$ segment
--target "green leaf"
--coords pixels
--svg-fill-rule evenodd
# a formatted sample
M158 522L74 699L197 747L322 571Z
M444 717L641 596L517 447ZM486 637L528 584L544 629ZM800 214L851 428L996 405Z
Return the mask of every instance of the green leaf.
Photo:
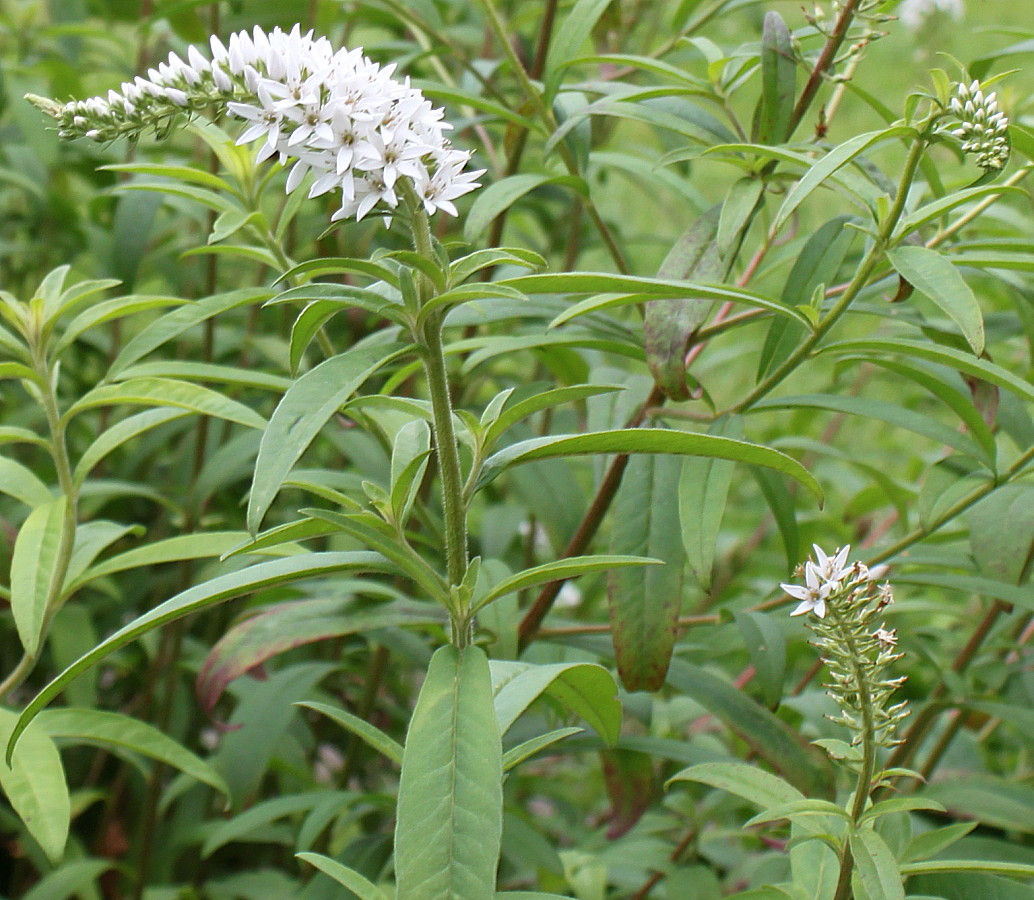
M656 383L671 399L684 400L689 398L686 376L685 356L694 335L706 319L714 303L714 298L702 297L677 297L647 300L644 312L644 335L647 362ZM658 272L658 279L706 282L721 279L723 267L716 240L726 208L725 204L712 208L698 218L671 248Z
M890 139L900 137L916 138L917 134L914 128L904 125L897 125L886 129L857 135L830 151L827 155L812 164L801 180L790 191L779 210L771 227L773 232L780 230L789 218L810 194L840 169L871 148Z
M662 686L674 646L683 593L685 554L680 535L678 485L681 469L679 457L670 455L637 455L629 459L614 507L610 548L613 553L654 557L665 563L662 567L615 570L608 574L608 597L612 637L618 669L623 686L630 691L656 691Z
M506 772L545 749L569 737L584 732L580 727L567 727L553 730L547 733L525 741L505 752L503 756L503 771Z
M486 484L508 467L542 459L592 454L629 453L661 453L720 458L766 467L790 476L809 489L821 502L823 494L819 484L802 465L784 454L763 446L716 436L663 429L639 428L573 435L557 435L531 439L514 444L494 454L486 461L482 471L479 486Z
M36 721L38 727L52 738L72 739L76 742L94 744L138 753L160 761L185 773L195 779L214 788L228 798L229 792L224 779L206 762L155 727L119 713L93 709L61 708L43 711Z
M747 820L743 825L744 829L760 824L768 823L784 819L796 822L804 820L808 817L818 815L835 817L850 822L850 816L844 809L831 801L806 798L785 803L767 807L760 813Z
M548 390L522 400L503 410L485 431L484 443L487 448L491 448L502 434L508 429L529 416L541 411L564 403L577 401L607 393L626 390L623 386L594 384L592 385L575 385Z
M201 858L207 859L220 848L230 843L245 840L259 829L279 819L299 813L308 811L319 804L326 795L319 790L304 793L292 794L261 801L239 814L227 820L218 822L208 833L201 848ZM345 808L349 794L342 791L327 792L336 798L341 806Z
M134 414L116 423L100 434L81 455L74 469L73 479L77 487L81 487L92 470L109 454L130 440L153 428L189 415L189 411L172 408L157 408Z
M71 592L96 579L132 569L156 566L165 563L219 557L239 544L247 536L245 532L231 531L221 532L214 531L194 534L181 534L155 541L123 552L96 563L74 580L67 590Z
M704 457L687 457L683 462L678 487L679 515L679 528L687 560L699 583L706 590L710 590L716 541L725 510L734 467L733 461ZM711 427L711 433L721 436L741 437L742 431L738 421L722 419Z
M557 78L557 72L570 60L577 55L601 16L612 0L577 0L553 37L550 45L546 65L546 83L553 83ZM549 95L555 94L555 86Z
M402 765L404 754L402 745L378 728L355 715L339 708L313 701L302 701L295 705L314 710L322 714L361 739L388 759L400 766Z
M108 370L108 378L115 378L120 371L190 328L200 324L210 318L238 307L260 303L268 299L272 295L267 289L251 287L213 295L181 306L144 327L124 345Z
M73 861L64 862L60 867L49 872L21 896L21 900L65 900L75 897L97 896L95 883L99 876L117 865L116 861L99 859L80 859Z
M964 837L977 827L978 822L963 822L921 833L912 838L902 858L905 865L935 856Z
M616 697L616 686L610 673L601 666L587 663L562 663L535 665L529 663L493 660L491 666L495 697L495 707L501 734L505 734L521 714L539 697L546 695L586 721L608 745L616 741L620 732L621 720L621 706Z
M902 878L892 851L878 834L870 827L864 826L850 829L850 845L855 864L855 873L865 890L869 900L905 900L905 893Z
M824 753L806 743L801 735L782 720L752 700L733 685L703 668L675 658L670 665L667 679L668 684L695 700L722 721L746 742L766 762L797 790L795 797L784 793L773 801L766 800L764 806L797 799L803 794L815 797L828 797L832 795L832 770Z
M966 455L981 459L985 457L983 450L971 436L962 434L950 426L900 405L872 398L831 394L814 394L762 399L751 408L751 412L775 409L797 409L801 408L822 409L873 420L883 421L952 448Z
M1034 786L1000 778L970 774L965 779L957 778L925 785L921 792L922 797L943 804L952 815L962 815L996 827L1027 833L1034 833Z
M502 830L502 753L500 735L492 699L491 677L486 657L480 648L445 646L435 652L415 708L406 739L399 793L395 840L395 869L398 896L413 900L441 900L445 897L491 897L494 893Z
M333 879L361 900L389 900L388 895L365 877L354 870L324 855L312 852L302 852L295 855Z
M65 421L87 410L105 406L130 405L142 405L152 407L170 407L222 419L258 429L266 428L266 420L251 408L208 388L181 380L161 378L135 378L116 384L106 384L95 388L84 395L65 412Z
M130 295L119 297L95 304L78 315L62 329L60 337L55 344L53 351L55 356L59 355L85 332L100 325L145 311L183 305L186 301L180 298L165 296Z
M1002 485L966 513L966 518L970 531L970 544L973 556L981 573L994 580L1011 584L1020 584L1029 573L1034 562L1034 489L1028 484Z
M66 518L67 500L63 496L35 508L22 525L15 542L11 567L11 608L18 634L27 655L35 658L39 652L45 622L48 616L47 603L56 595L54 582Z
M467 215L464 225L464 238L471 243L481 236L495 219L528 193L545 184L561 184L580 188L584 194L584 183L569 176L560 176L537 173L529 173L509 176L496 181L479 191Z
M7 756L14 752L18 738L36 715L60 693L68 683L118 649L132 642L153 629L221 602L272 586L281 586L301 579L314 578L349 570L385 571L385 560L379 554L363 552L321 552L263 562L242 570L222 575L177 594L121 628L54 678L28 705L20 716L7 745Z
M796 60L792 44L792 37L783 19L774 10L765 14L762 33L761 56L762 88L757 131L757 140L764 144L780 144L790 137L790 124L794 107L796 84Z
M59 753L52 739L38 725L34 724L24 730L21 742L12 755L9 750L7 761L0 760L0 787L29 832L56 866L61 861L69 831L71 808L69 794ZM0 742L6 745L15 739L15 734L19 731L17 714L9 710L0 708Z
M609 555L569 557L527 569L507 578L493 586L483 597L477 598L472 608L472 612L476 612L505 595L555 581L563 581L591 572L608 571L619 568L663 565L663 560L635 556Z
M371 374L406 351L408 346L398 344L383 344L370 346L358 346L323 362L297 379L284 395L270 419L261 440L247 512L247 524L249 532L256 534L267 510L297 461L333 415Z
M53 493L39 478L34 472L20 463L0 456L0 493L5 494L18 500L31 508L43 506L53 501Z
M503 247L505 248L491 248L475 251L454 261L450 268L450 284L457 285L486 268L492 268L502 265L513 265L533 269L545 268L547 264L545 259L533 251L520 248Z
M695 765L682 770L667 780L665 788L676 782L685 781L702 783L738 796L764 809L777 807L804 800L804 795L796 788L781 778L752 765L736 762L715 762Z
M973 292L949 259L936 251L920 246L900 246L887 252L887 258L896 271L908 282L932 301L955 322L977 356L983 352L985 341L983 319L979 304Z
M856 221L854 216L842 215L827 221L808 238L795 261L781 293L780 302L789 307L807 303L820 285L833 284L857 233L854 229L845 227L848 222ZM809 331L807 327L783 317L777 317L771 322L758 362L758 380L762 379L785 360Z
M620 306L649 301L655 298L699 300L714 300L744 304L791 318L810 328L810 320L802 313L756 292L719 285L641 277L572 272L554 275L547 274L522 276L499 283L514 287L530 295L542 293L612 295L618 296L593 296L570 306L550 323L550 327L556 327L578 316Z
M762 698L767 707L774 709L778 707L782 699L787 662L786 645L781 627L770 614L748 611L736 611L733 616L742 634L757 675L755 682L760 688Z
M836 354L873 353L901 354L939 363L957 371L1013 392L1030 402L1034 402L1034 385L995 364L975 357L971 354L928 342L903 339L863 339L836 342L825 346L820 352L827 352Z

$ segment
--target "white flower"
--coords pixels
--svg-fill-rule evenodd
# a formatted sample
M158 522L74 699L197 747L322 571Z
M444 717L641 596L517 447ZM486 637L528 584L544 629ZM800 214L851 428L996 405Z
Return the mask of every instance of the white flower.
M808 561L804 568L805 586L782 583L781 588L791 597L802 602L789 614L796 617L813 611L819 618L824 618L826 610L826 601L830 595L839 590L843 581L857 571L855 566L845 567L850 545L840 548L830 557L819 546L813 545L817 562Z
M457 211L452 201L479 186L475 179L485 170L464 171L471 154L452 148L445 136L450 127L420 91L393 77L394 65L382 67L363 56L361 48L335 50L325 37L316 38L296 25L289 33L276 28L267 34L260 28L231 35L225 46L217 37L210 38L211 62L195 47L188 48L185 60L174 54L143 77L122 85L122 92L56 107L43 100L36 104L58 119L62 137L88 136L100 140L137 135L147 127L160 125L179 110L199 111L214 104L246 123L237 144L260 141L258 161L277 155L282 163L293 162L286 189L293 191L312 173L311 197L340 189L343 203L332 219L362 218L377 206L389 211L400 204L399 180L408 178L428 215L440 209L454 216Z
M969 85L959 84L949 106L950 111L960 119L960 125L950 133L962 140L962 152L977 154L976 165L989 170L1001 169L1009 157L1008 118L999 110L995 91L984 96L979 81L974 81Z

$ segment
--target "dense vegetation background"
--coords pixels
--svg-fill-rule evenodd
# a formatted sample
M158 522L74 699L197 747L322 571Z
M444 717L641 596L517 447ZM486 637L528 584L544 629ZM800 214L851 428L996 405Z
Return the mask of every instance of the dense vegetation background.
M319 437L265 485L264 518L247 512L261 441L282 396L320 362L364 342L376 355L390 322L353 289L380 277L341 260L411 261L405 222L386 230L379 215L329 228L336 198L284 194L285 170L232 143L240 123L186 118L137 142L61 141L25 93L65 100L100 95L211 34L301 24L411 76L454 124L456 145L473 149L484 187L433 219L434 236L452 256L505 245L542 255L547 273L592 272L723 284L740 295L703 295L703 317L666 357L644 332L642 304L667 300L664 285L607 280L520 282L524 259L502 255L471 276L478 288L444 322L464 467L478 460L474 437L505 409L498 448L543 436L644 427L742 440L774 455L611 455L628 446L598 444L508 469L501 459L469 507L470 547L488 585L565 557L601 552L663 559L667 566L593 571L565 583L530 577L481 611L476 639L492 660L504 751L525 744L504 782L499 890L578 898L830 897L836 854L779 818L746 826L768 781L737 786L714 776L665 783L686 766L747 762L816 800L845 802L853 780L810 741L844 739L808 633L780 586L811 553L845 546L895 586L885 622L896 631L910 715L884 761L922 774L900 779L878 831L903 879L855 885L859 897L1025 898L1034 896L1033 670L1034 466L1034 319L1030 22L1022 3L970 0L960 21L936 6L915 32L894 19L896 3L866 4L826 72L814 74L840 6L742 0L588 2L429 0L6 0L0 7L0 315L0 572L0 737L49 680L170 597L186 598L168 622L86 665L23 736L23 762L0 777L0 897L320 899L359 896L294 854L317 851L390 889L401 748L433 651L449 640L448 620L405 561L345 574L306 569L308 554L383 548L344 514L391 506L416 553L444 573L437 463L428 464L427 387L416 357L386 360L328 408ZM1012 160L989 181L942 128L911 171L910 135L889 126L946 104L938 86L1002 76L992 87L1009 118ZM873 236L899 198L892 251L926 247L951 264L924 280ZM798 181L827 151L855 139L849 164L802 192ZM794 37L765 63L774 10ZM906 866L938 859L997 861L945 872ZM341 387L327 381L300 400L299 418ZM63 556L59 534L71 508L74 539ZM249 568L270 562L279 574L249 581ZM848 287L852 308L824 320Z

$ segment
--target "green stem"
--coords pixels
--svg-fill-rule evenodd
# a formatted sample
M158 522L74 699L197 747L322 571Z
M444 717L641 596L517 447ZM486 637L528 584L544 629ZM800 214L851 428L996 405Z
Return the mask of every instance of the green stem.
M892 236L897 223L903 213L908 191L926 147L926 140L920 136L910 147L896 194L884 220L880 224L876 239L844 291L834 305L811 333L783 363L767 377L745 398L729 410L729 414L739 413L751 407L775 388L799 366L846 312L862 290L892 244Z
M453 424L453 416L443 338L444 312L437 312L428 316L416 337L421 346L422 360L431 400L435 451L441 481L445 529L446 576L451 587L461 584L466 573L468 561L467 550L466 507L458 445ZM411 184L404 179L400 184L400 190L410 214L415 251L429 260L435 261L432 237L428 217ZM453 610L453 641L461 648L469 641L469 621L465 610ZM422 275L417 281L422 305L431 299L431 287Z
M862 721L862 758L850 811L851 823L857 824L864 812L870 796L876 763L875 724L872 706L872 698L866 675L860 662L861 650L857 647L851 629L839 619L835 610L830 606L828 613L845 649L845 655L850 659L855 689L858 693L858 704ZM854 863L850 846L849 835L845 834L840 856L840 870L834 900L848 900L851 896L851 880Z
M73 550L78 516L78 495L68 454L65 433L65 425L60 414L52 374L43 348L33 347L33 368L36 373L49 433L53 459L58 478L59 488L66 501L56 560L47 592L39 640L40 648L44 644L53 618L61 605L64 586ZM16 666L0 685L0 701L25 680L35 667L38 657L37 653L24 653Z

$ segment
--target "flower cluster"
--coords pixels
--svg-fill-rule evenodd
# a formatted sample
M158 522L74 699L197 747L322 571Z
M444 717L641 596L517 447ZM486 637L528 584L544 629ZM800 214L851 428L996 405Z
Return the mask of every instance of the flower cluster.
M444 133L451 127L416 87L393 78L394 66L381 67L364 56L361 49L335 50L325 37L315 38L296 26L288 33L277 28L268 34L258 28L231 35L226 45L212 36L210 61L193 45L186 50L186 61L174 53L156 68L106 96L62 104L36 97L28 98L57 120L62 138L88 137L102 142L125 136L136 139L146 129L166 130L177 114L217 109L248 122L237 143L248 143L262 139L259 160L277 155L282 163L293 161L286 188L292 192L311 173L310 197L340 189L343 203L333 218L363 217L379 205L393 209L400 203L401 180L408 180L429 215L440 209L455 216L454 200L477 187L478 171L464 172L471 153L452 148Z
M969 85L959 84L950 103L950 111L960 119L960 125L951 133L963 141L962 148L964 152L977 154L976 164L986 170L997 170L1002 168L1008 159L1010 147L1007 135L1008 118L998 109L996 92L983 95L979 81L974 81Z
M861 562L845 565L851 547L842 548L830 557L815 545L816 562L806 562L803 572L806 587L785 583L782 588L791 596L802 601L792 615L813 611L817 617L808 621L817 638L815 642L832 679L825 685L829 694L837 703L841 713L831 719L853 731L852 743L856 745L866 741L873 746L891 746L896 725L908 714L905 703L891 704L892 695L903 682L903 677L891 678L886 675L887 667L902 656L896 652L897 634L877 622L882 612L894 600L889 585L878 585L869 570Z

